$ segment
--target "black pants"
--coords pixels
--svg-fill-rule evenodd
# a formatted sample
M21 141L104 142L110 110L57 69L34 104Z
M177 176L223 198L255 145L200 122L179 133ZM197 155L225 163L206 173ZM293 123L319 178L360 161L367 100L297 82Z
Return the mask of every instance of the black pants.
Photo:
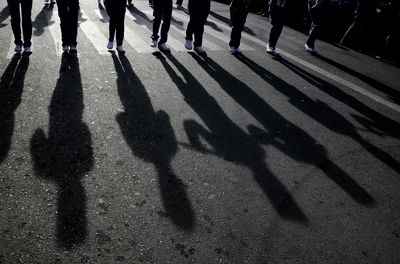
M275 48L278 40L283 29L285 19L284 8L276 5L275 4L271 4L270 9L270 15L272 27L270 32L269 39L269 46Z
M7 0L8 6L10 11L11 19L11 24L15 40L14 43L17 45L24 45L24 47L31 47L32 27L31 13L32 7L32 0ZM21 13L22 15L22 26L23 36L24 42L22 42L21 31ZM19 11L21 6L21 12Z
M210 9L210 0L189 0L188 7L190 15L190 20L187 27L186 34L186 40L193 40L193 33L195 41L193 43L195 47L202 46L202 42L204 30L204 26L207 21L207 19Z
M311 26L309 32L309 36L307 42L306 42L309 47L314 48L314 44L317 37L318 36L323 23L324 23L325 13L327 10L327 5L322 4L321 6L312 9L312 5L309 1L308 6L308 10L312 21Z
M229 45L231 47L237 48L240 46L241 34L244 28L246 21L248 13L249 12L247 8L241 5L238 0L233 0L231 4L230 11L230 16L232 25L232 29L231 34Z
M57 0L58 9L59 13L61 30L62 36L62 45L64 46L68 45L69 46L76 46L77 44L78 17L79 7L79 0Z
M109 27L109 41L113 43L114 39L114 38L116 34L116 40L117 46L122 46L124 37L124 23L126 8L126 4L125 0L107 0L103 3L105 3L106 11L110 18Z
M159 43L160 44L167 42L168 34L169 29L170 27L172 12L172 0L153 0L154 17L153 24L153 33L151 37L154 40L158 40L160 36L158 34L160 27L161 23L161 19L163 22L161 28L161 37Z

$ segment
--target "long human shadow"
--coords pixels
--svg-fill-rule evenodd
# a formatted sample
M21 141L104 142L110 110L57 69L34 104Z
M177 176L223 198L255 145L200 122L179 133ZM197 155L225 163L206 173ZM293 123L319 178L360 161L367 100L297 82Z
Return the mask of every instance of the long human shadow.
M400 91L397 90L370 77L350 68L344 65L317 53L313 56L351 75L357 78L371 86L377 90L384 93L389 96L390 100L397 103L398 104L400 104Z
M58 189L56 242L59 247L69 249L84 243L87 236L86 193L81 179L93 168L93 153L91 135L88 126L83 122L82 118L84 107L82 86L78 58L64 53L62 57L60 72L49 106L49 125L47 135L44 129L40 128L35 131L31 139L30 145L35 174L57 184Z
M8 4L7 6L3 8L0 12L0 28L1 28L7 25L8 24L3 24L3 21L7 19L10 15L10 10L9 12Z
M177 227L188 232L195 228L195 216L189 199L186 191L186 187L182 180L176 176L171 165L171 161L178 151L178 146L174 131L167 113L161 110L155 111L144 86L133 70L129 60L124 55L120 54L118 58L113 52L112 56L117 75L117 82L118 92L124 111L115 117L120 127L123 137L131 149L133 154L148 163L152 163L157 171L161 196L164 207L168 216Z
M128 10L133 16L137 18L134 22L138 24L139 25L143 25L147 27L148 29L152 31L153 30L152 25L152 20L143 12L138 9L134 6L131 6L127 7Z
M357 141L366 150L376 158L398 173L400 173L400 163L388 153L372 144L363 138L358 132L356 127L350 122L330 107L325 103L319 100L314 101L308 97L298 89L281 80L281 82L285 85L273 86L278 91L284 94L289 98L291 103L303 112L327 128L337 133L345 135ZM249 59L246 59L249 67L261 76L273 75ZM300 68L292 63L282 58L279 61L286 67L299 75L303 74Z
M355 97L350 95L341 89L330 83L300 68L289 67L287 68L293 71L306 81L323 92L332 97L363 115L352 114L353 117L370 132L382 137L387 136L400 139L400 123L378 112L362 102Z
M0 79L0 163L4 161L6 158L10 149L15 123L15 112L21 102L21 97L23 92L25 75L29 66L29 56L22 56L19 54L15 54L8 65Z
M44 6L43 6L41 10L37 15L34 20L32 24L35 29L33 32L34 36L40 36L43 34L46 27L50 26L55 23L54 21L50 21L53 14L53 7L52 5L48 7Z
M225 113L216 101L206 90L200 82L177 60L172 55L167 54L168 61L163 55L157 53L157 56L172 80L184 97L185 100L198 115L204 123L206 127L191 119L184 121L184 127L190 142L189 147L201 152L215 155L229 161L249 168L252 172L255 180L265 194L269 199L276 212L283 218L290 220L296 221L303 224L307 224L308 220L290 193L283 184L269 169L265 161L266 155L264 150L257 141L232 121ZM212 146L211 150L200 143L202 138ZM170 63L175 66L183 77L183 80L172 67Z
M98 7L101 15L103 17L99 20L102 21L104 23L108 23L109 21L109 17L105 8L101 3L98 3Z
M193 57L199 64L220 86L229 95L248 112L264 127L265 131L252 125L248 127L250 134L256 138L263 144L272 145L296 161L312 165L324 172L328 177L345 191L350 196L359 203L365 205L370 205L374 204L374 198L365 190L344 171L329 159L326 149L313 138L303 130L286 119L279 113L269 105L257 94L253 90L240 80L232 75L210 58L206 57L200 57L192 53ZM280 80L279 78L274 78L271 74L269 82L276 82ZM238 59L241 60L245 57L239 56Z

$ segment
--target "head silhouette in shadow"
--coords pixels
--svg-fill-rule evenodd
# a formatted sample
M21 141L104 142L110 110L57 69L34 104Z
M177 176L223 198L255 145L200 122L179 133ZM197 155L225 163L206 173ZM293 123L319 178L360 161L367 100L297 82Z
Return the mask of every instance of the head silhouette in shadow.
M49 126L47 132L43 129L37 129L31 139L31 153L36 174L57 184L58 189L57 212L57 223L56 238L58 246L69 249L85 242L87 235L86 202L85 190L81 179L93 168L93 153L91 135L88 126L83 122L82 117L84 109L82 85L78 57L63 53L59 76L49 107Z
M188 198L185 184L175 174L171 165L171 161L178 151L178 147L174 131L171 125L168 114L162 110L156 111L152 106L150 98L146 91L146 89L134 71L127 57L122 54L118 57L112 52L112 56L117 74L117 84L119 97L123 106L124 112L118 114L116 118L124 138L131 149L133 154L146 162L153 164L158 174L160 193L165 210L167 215L176 226L185 231L190 231L194 228L195 222L195 216L189 199Z
M243 130L230 119L216 101L206 90L202 85L176 58L169 54L166 55L167 59L158 53L158 57L165 69L184 97L185 100L204 122L205 126L192 119L184 121L184 127L190 143L187 147L194 149L201 152L215 155L226 160L246 167L250 169L253 175L255 180L265 194L269 199L276 212L283 218L305 224L308 221L306 217L282 182L270 171L265 161L266 153L259 143L253 137ZM172 67L171 64L175 66L183 77L182 79ZM203 139L213 148L208 148L202 144ZM226 78L226 76L221 76L221 78Z
M15 54L1 77L0 82L0 163L5 160L10 149L15 123L15 112L21 101L21 97L23 92L25 75L29 66L29 56Z

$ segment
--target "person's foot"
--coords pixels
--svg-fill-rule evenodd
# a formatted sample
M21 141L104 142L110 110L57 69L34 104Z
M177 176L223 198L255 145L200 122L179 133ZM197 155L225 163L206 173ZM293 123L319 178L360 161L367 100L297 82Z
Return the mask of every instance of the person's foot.
M63 51L66 52L68 52L70 50L70 46L66 45L63 46Z
M125 53L125 51L122 45L118 46L117 45L116 50L120 53Z
M170 48L165 44L167 43L162 43L158 45L158 47L161 51L168 52L170 51Z
M44 0L44 5L46 5L50 4L50 0Z
M157 47L158 43L158 40L151 40L150 45L150 46L154 48Z
M111 50L113 47L113 42L111 41L110 40L107 44L107 49Z
M235 54L236 52L236 48L235 47L231 47L231 45L228 50L231 54Z
M271 46L268 44L267 45L266 52L271 55L276 57L280 56L278 52L276 52L275 48Z
M193 41L187 39L185 43L185 48L189 50L193 49Z
M242 50L238 47L239 48L235 48L235 53L240 54L242 53Z
M22 45L18 45L18 43L15 47L14 51L17 53L21 52L22 50Z
M206 52L202 46L195 46L194 49L195 52L199 54L205 54Z
M27 53L32 53L32 48L30 47L24 47L24 52Z
M306 42L305 46L305 50L310 53L313 54L317 53L317 52L314 47L310 47L309 44L308 46Z
M178 9L182 9L182 5L180 4L176 4L176 8Z
M77 50L77 49L76 45L71 45L69 50L73 52L76 52Z

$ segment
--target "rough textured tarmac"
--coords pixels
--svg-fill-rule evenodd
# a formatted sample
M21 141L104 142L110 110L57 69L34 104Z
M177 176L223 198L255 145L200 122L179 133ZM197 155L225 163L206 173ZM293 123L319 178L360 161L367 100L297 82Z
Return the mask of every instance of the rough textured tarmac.
M232 56L227 51L229 11L227 6L213 2L205 37L221 49L207 50L207 58L173 46L173 39L184 41L177 29L185 27L181 17L188 14L178 9L170 32L172 53L141 52L127 43L125 56L113 52L100 54L87 32L83 31L84 23L91 23L106 37L108 27L95 13L98 8L96 1L81 1L81 9L87 17L81 17L81 28L78 34L78 55L65 54L58 56L51 29L55 22L57 6L52 9L43 8L42 3L35 0L32 15L34 23L33 55L8 57L12 33L5 0L0 2L0 263L339 263L400 263L400 117L399 112L298 62L308 62L400 108L400 69L373 58L319 41L319 56L311 56L303 51L306 36L288 28L284 30L277 47L297 59L283 55L280 60L272 59L253 38L266 41L271 26L264 17L250 15L242 42L255 50L244 50L242 56ZM145 0L137 0L131 14L137 19L126 18L126 27L135 32L147 43L152 22L146 14L151 11ZM226 36L226 42L222 41L219 34Z

